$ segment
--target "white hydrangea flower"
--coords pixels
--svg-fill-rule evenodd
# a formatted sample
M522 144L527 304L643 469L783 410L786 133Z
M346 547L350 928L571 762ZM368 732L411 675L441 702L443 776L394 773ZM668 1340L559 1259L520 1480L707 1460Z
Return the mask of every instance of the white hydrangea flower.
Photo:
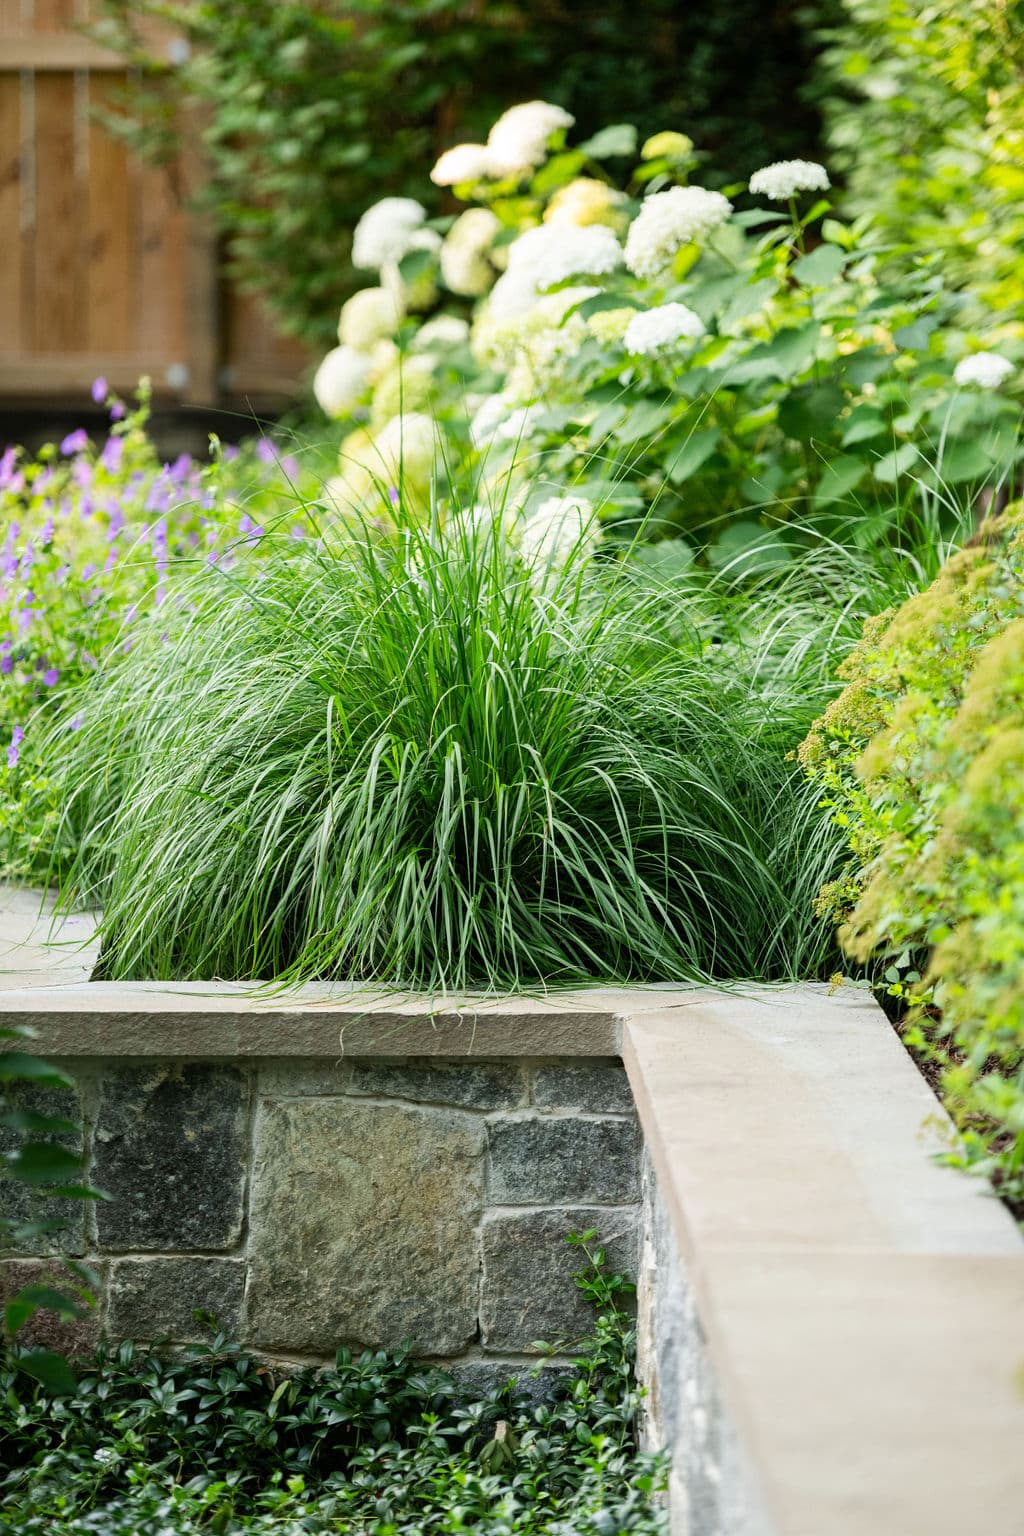
M329 351L318 367L313 383L313 391L320 408L331 418L338 419L352 413L367 390L373 370L373 359L349 346L342 345Z
M468 297L480 297L489 289L494 279L494 271L488 257L495 238L501 229L501 222L491 210L484 208L472 208L463 213L451 227L442 245L440 255L441 274L445 284L453 293Z
M533 275L528 268L515 272L505 272L496 282L490 294L487 304L487 315L494 324L503 325L529 313L537 303L539 297Z
M491 174L491 156L487 146L473 143L462 143L444 152L439 158L430 174L435 185L446 187L482 181Z
M991 390L998 389L1015 371L1014 365L998 354L986 351L982 351L964 357L958 363L954 371L954 383L959 386L976 386L983 389Z
M383 287L369 287L356 292L341 308L338 327L338 334L340 343L359 352L370 352L378 341L394 335L403 317L402 308L393 293Z
M412 343L413 350L423 352L436 348L451 348L467 345L470 337L470 327L467 321L460 317L444 314L438 314L427 321L420 327Z
M386 262L381 269L381 283L402 307L403 311L418 313L430 309L436 303L438 296L436 277L436 266L432 265L419 275L409 280L402 276L399 262ZM434 230L424 228L414 232L410 238L408 248L404 255L417 251L423 251L434 257L439 255L442 243L441 236Z
M356 226L353 237L352 261L355 266L364 269L379 269L389 262L397 262L410 248L412 234L420 228L426 217L426 209L416 200L403 197L389 197L381 200L365 212Z
M414 411L395 416L379 431L356 430L343 441L339 454L339 473L325 486L325 492L337 506L349 509L368 505L398 507L400 486L405 508L423 511L427 505L436 462L443 462L442 432L429 414Z
M621 265L623 257L622 249L613 231L605 225L546 224L525 231L508 248L508 275L530 274L536 289L546 289L575 276L591 276L609 274Z
M589 554L602 535L594 506L585 496L570 494L548 498L524 518L518 527L518 544L520 556L527 564L545 574L560 572L572 558Z
M541 164L546 157L550 138L557 130L572 127L575 117L556 105L536 100L512 107L499 117L488 135L487 148L492 174L498 176L524 176Z
M681 339L696 339L705 334L706 329L700 317L685 304L673 302L634 314L627 328L623 340L627 352L636 355L648 355L670 346Z
M475 448L479 449L493 443L518 442L527 436L535 420L543 413L544 407L537 404L518 406L513 403L503 394L496 394L486 398L475 414L470 425L470 438Z
M558 190L547 205L543 217L545 223L585 226L601 224L617 230L622 229L628 224L627 199L625 194L593 178L579 176Z
M750 178L749 189L752 194L765 196L774 201L788 201L802 191L827 191L830 186L829 176L824 166L814 162L798 159L772 163L756 171Z
M628 233L625 251L626 266L637 276L648 279L656 278L667 270L680 246L702 240L727 220L733 207L725 195L696 186L687 186L656 193L646 198Z

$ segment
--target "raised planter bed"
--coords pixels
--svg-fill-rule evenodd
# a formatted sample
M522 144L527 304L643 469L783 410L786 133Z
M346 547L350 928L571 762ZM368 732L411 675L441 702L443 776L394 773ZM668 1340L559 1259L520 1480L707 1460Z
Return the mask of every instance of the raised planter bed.
M501 1374L536 1360L534 1340L568 1338L581 1327L563 1235L572 1226L597 1226L620 1264L639 1270L640 1369L648 1388L648 1440L672 1448L672 1531L787 1536L938 1536L983 1528L988 1536L1017 1533L1023 1492L1020 1318L1024 1315L1024 1246L1010 1217L982 1186L936 1164L931 1155L948 1130L941 1110L871 999L859 991L804 987L719 993L654 987L451 1004L325 987L282 996L202 983L176 987L88 982L89 956L50 946L30 894L4 899L0 1022L32 1023L40 1050L78 1078L90 1176L117 1199L86 1213L65 1246L91 1255L106 1279L97 1328L113 1336L192 1338L194 1307L210 1307L234 1335L274 1358L330 1358L339 1342L390 1343L415 1335L424 1352L477 1375ZM6 1261L19 1279L41 1254Z

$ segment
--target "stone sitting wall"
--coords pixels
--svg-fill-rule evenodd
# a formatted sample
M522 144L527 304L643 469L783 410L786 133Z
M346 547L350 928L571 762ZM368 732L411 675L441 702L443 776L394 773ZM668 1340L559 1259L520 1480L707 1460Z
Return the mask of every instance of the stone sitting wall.
M66 1060L59 1064L78 1082L80 1103L48 1101L53 1110L84 1121L87 1178L113 1198L101 1203L60 1202L70 1221L53 1246L89 1260L103 1278L99 1308L77 1337L82 1346L96 1337L190 1341L205 1336L195 1310L211 1313L228 1336L275 1358L330 1360L339 1345L394 1345L411 1338L420 1354L448 1361L522 1362L537 1354L536 1341L569 1344L587 1331L593 1317L570 1278L582 1255L563 1240L571 1229L597 1228L613 1267L635 1273L641 1142L626 1075L617 1060L447 1061L395 1059L273 1060L242 1063ZM8 1292L37 1272L36 1255L0 1265ZM8 1185L2 1192L8 1207L25 1196Z

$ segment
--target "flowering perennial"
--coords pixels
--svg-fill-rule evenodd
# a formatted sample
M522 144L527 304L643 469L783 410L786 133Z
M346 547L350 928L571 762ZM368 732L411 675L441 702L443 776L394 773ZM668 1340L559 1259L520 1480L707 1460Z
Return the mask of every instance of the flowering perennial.
M727 220L733 207L725 195L696 186L687 186L656 193L646 199L630 228L625 249L626 266L639 278L657 278L669 269L677 252L683 245L702 241Z
M431 172L431 179L435 185L445 187L479 182L491 175L491 156L486 144L462 143L444 152L439 158Z
M818 163L797 159L773 163L756 171L751 177L748 188L752 194L765 196L774 201L788 201L802 191L827 191L831 185L826 168Z
M488 156L493 175L505 177L523 177L542 163L546 157L550 139L558 130L570 128L576 119L561 107L539 100L515 105L500 116L491 129L487 143Z
M626 350L632 354L650 354L671 346L681 339L696 339L705 334L705 327L699 316L685 304L674 302L645 311L637 312L627 327L623 339Z
M409 251L414 233L419 230L426 217L426 210L417 200L401 197L389 197L381 200L365 212L354 230L352 259L355 267L378 270L389 262L397 262Z
M954 371L954 382L959 386L968 386L973 385L983 389L994 390L999 388L1015 371L1013 364L998 354L986 351L982 351L965 357L958 362Z

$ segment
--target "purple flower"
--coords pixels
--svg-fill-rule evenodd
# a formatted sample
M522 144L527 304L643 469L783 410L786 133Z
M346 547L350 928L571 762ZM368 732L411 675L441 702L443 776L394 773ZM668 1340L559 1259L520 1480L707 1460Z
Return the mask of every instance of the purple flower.
M239 450L237 446L231 445L226 445L222 451L222 457L225 462L232 462L239 457Z
M14 477L16 460L17 455L14 446L8 446L0 458L0 488L6 488Z
M293 481L299 475L299 465L297 460L294 456L288 455L281 460L281 468L286 477Z
M84 724L84 716L78 715L71 720L68 725L69 731L76 732L80 730Z
M120 467L124 450L124 438L111 436L107 440L99 460L105 470L111 475L116 474Z
M182 484L187 478L192 468L192 460L189 454L181 453L171 466L163 466L172 482L178 485Z
M86 449L89 443L88 436L84 429L79 428L66 435L59 446L62 454L69 455L76 454Z
M24 739L24 731L22 727L16 725L13 730L10 744L7 750L7 763L10 768L17 766L20 754L19 748Z
M399 493L397 488L393 486L388 488L388 496L392 505L398 505L400 498Z
M9 655L5 654L0 660L0 674L5 675L9 675L13 670L13 658Z
M294 525L290 531L290 537L295 540L302 540L306 536L304 527L301 525Z
M110 405L110 416L112 421L118 421L124 418L126 411L125 406L120 401L116 401Z
M107 380L103 377L99 376L93 382L91 389L91 393L93 401L98 404L103 404L107 398L108 392Z
M51 667L43 673L43 682L46 687L54 687L59 680L60 674L58 669Z
M275 445L266 437L260 437L257 441L255 450L257 458L267 465L277 463L278 455Z

